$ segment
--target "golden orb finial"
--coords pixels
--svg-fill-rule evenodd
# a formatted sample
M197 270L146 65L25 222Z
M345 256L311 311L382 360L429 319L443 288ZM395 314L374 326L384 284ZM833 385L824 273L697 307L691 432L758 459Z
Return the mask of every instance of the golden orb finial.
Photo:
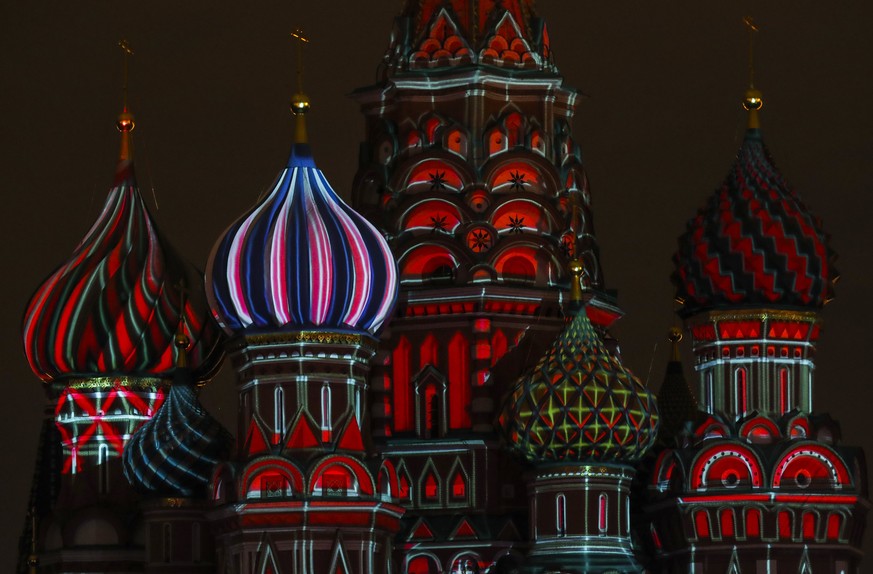
M305 120L305 115L310 108L310 101L304 92L303 87L303 45L310 41L299 28L291 33L291 38L297 41L297 92L292 97L290 108L295 118L295 143L308 143L308 137Z
M679 344L684 338L683 332L679 327L673 326L668 333L668 340L671 344L671 361L677 362L680 361Z
M763 102L762 93L754 87L755 66L754 65L754 38L759 29L751 17L747 16L742 20L749 33L749 87L744 96L742 103L743 108L748 112L748 129L758 129L760 126L758 112L763 106Z
M122 111L117 117L116 126L118 130L122 135L121 140L120 161L129 160L131 156L131 139L130 134L135 128L135 123L133 114L129 112L128 101L128 79L129 57L134 54L126 39L122 39L117 46L122 50L123 58L123 81L122 90L123 94Z
M575 258L569 261L568 268L571 276L570 295L571 302L582 302L582 278L585 269L584 264L581 259Z

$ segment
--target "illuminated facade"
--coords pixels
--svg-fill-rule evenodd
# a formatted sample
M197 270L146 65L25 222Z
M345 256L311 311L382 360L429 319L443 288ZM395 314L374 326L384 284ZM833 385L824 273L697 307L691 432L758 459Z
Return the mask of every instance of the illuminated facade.
M681 237L675 280L694 350L700 405L685 381L676 344L659 400L624 366L609 327L623 314L605 283L593 222L591 190L570 127L578 94L565 85L552 57L548 30L529 0L408 0L397 17L377 83L354 92L366 125L349 207L318 168L306 136L307 99L300 89L291 102L297 125L288 161L266 193L218 238L203 275L183 262L157 231L135 185L130 137L134 122L126 107L118 120L123 142L118 175L99 219L74 253L33 295L23 326L26 355L49 395L34 486L34 572L187 572L231 574L598 574L656 572L857 573L867 502L863 454L837 444L839 429L829 418L810 414L819 310L831 296L835 271L822 228L774 171L755 123L724 186ZM226 354L236 375L239 404L235 441L198 403L199 388L212 377Z
M815 348L820 328L819 310L830 300L838 275L832 264L835 258L819 220L812 215L774 167L763 141L757 117L761 94L751 89L743 103L750 115L748 132L724 183L690 222L679 240L674 279L682 317L691 336L701 413L683 429L679 420L671 421L672 441L659 455L649 482L649 528L640 535L648 541L657 567L666 572L857 572L868 504L866 468L861 450L840 445L839 427L827 416L813 414L812 399ZM674 398L682 397L682 386L675 378L668 384Z

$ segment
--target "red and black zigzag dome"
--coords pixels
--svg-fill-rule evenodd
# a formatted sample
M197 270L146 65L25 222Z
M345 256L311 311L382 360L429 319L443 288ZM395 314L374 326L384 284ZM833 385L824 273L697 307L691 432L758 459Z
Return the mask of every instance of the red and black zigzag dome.
M722 185L703 208L688 222L686 231L679 239L679 248L674 257L675 270L673 277L678 301L683 305L680 314L686 316L711 309L762 306L812 309L819 308L832 298L834 280L838 276L833 264L835 257L819 219L811 213L775 167L758 129L748 129L735 161Z
M119 164L115 180L100 215L68 260L49 276L30 299L23 321L23 339L26 356L33 371L46 382L119 375L171 379L177 351L174 342L180 318L180 304L184 298L184 327L190 339L189 364L196 380L206 380L216 372L223 358L221 331L211 318L204 291L202 273L182 259L158 231L137 187L132 162L124 159Z

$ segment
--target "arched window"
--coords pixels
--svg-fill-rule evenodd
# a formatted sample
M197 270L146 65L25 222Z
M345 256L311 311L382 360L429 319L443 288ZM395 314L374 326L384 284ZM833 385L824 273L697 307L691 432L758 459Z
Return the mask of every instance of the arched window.
M432 472L427 475L424 484L424 498L430 501L437 500L438 498L438 491L439 487L435 476Z
M285 413L284 392L281 386L277 386L274 392L274 444L278 443L284 434L285 428Z
M451 488L452 498L456 500L465 499L467 493L466 482L463 475L459 469L456 473L452 481Z
M743 416L746 414L748 406L747 397L747 373L745 368L737 368L734 373L735 385L735 394L734 399L735 413L739 416Z
M412 430L412 411L410 379L410 356L411 346L406 336L401 336L393 353L392 360L393 374L392 378L394 406L394 430L399 432Z
M711 370L708 370L705 374L705 400L706 402L705 407L707 412L712 413L713 411L714 389L714 385L713 374Z
M697 510L694 515L695 521L695 526L698 539L708 539L710 535L709 518L706 510Z
M328 383L324 381L321 392L321 420L322 442L329 442L331 439L332 424L331 421L332 414L331 395L331 390Z
M745 511L745 533L747 538L756 538L760 537L761 527L761 514L759 509L755 508L750 508Z
M106 494L109 489L109 471L110 467L109 458L109 446L103 442L98 448L98 494Z
M565 495L562 493L557 495L556 500L556 530L557 536L562 537L566 535L566 500Z
M720 512L720 520L721 534L722 538L733 538L735 531L735 518L733 509L722 509Z
M601 534L606 533L608 525L608 497L606 493L601 493L598 500L598 529Z
M792 403L790 377L790 373L787 367L781 367L779 370L779 388L780 408L780 412L784 413L790 411Z
M173 543L172 523L166 522L162 526L162 554L164 563L172 561Z
M466 336L459 330L450 341L448 354L449 360L449 424L451 429L467 428L471 425L469 410L471 395L470 364L470 349Z

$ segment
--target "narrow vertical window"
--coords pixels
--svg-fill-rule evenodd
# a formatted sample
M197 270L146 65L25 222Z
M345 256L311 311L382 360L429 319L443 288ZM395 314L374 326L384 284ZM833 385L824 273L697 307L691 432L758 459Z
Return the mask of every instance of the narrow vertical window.
M788 369L786 367L782 367L779 371L780 399L780 413L786 413L790 408L791 401L790 392L790 378Z
M274 443L278 443L284 434L285 426L285 414L284 393L282 387L277 387L274 392Z
M747 411L747 383L746 368L737 368L734 375L735 381L735 413L739 416L744 416Z
M327 442L331 440L331 391L328 383L324 382L321 392L321 421L322 441Z
M408 339L402 335L392 355L392 378L394 406L393 410L394 414L393 420L394 430L399 432L412 430L412 410L410 394L410 361L409 357L411 348Z
M99 445L98 452L98 490L99 494L107 494L109 487L109 449L108 445L104 443Z
M705 397L706 403L705 407L707 412L712 413L713 411L714 391L714 387L713 374L711 370L708 370L705 375Z
M199 523L194 523L192 526L192 562L199 562L201 559L201 527Z
M173 539L172 528L172 524L168 522L163 523L162 532L163 533L162 540L163 544L162 551L164 562L170 562L172 559L172 545Z
M605 533L608 525L607 521L608 499L607 495L603 493L599 495L598 510L598 529L600 533Z
M566 499L564 494L558 494L556 498L556 530L557 536L562 537L566 535Z

